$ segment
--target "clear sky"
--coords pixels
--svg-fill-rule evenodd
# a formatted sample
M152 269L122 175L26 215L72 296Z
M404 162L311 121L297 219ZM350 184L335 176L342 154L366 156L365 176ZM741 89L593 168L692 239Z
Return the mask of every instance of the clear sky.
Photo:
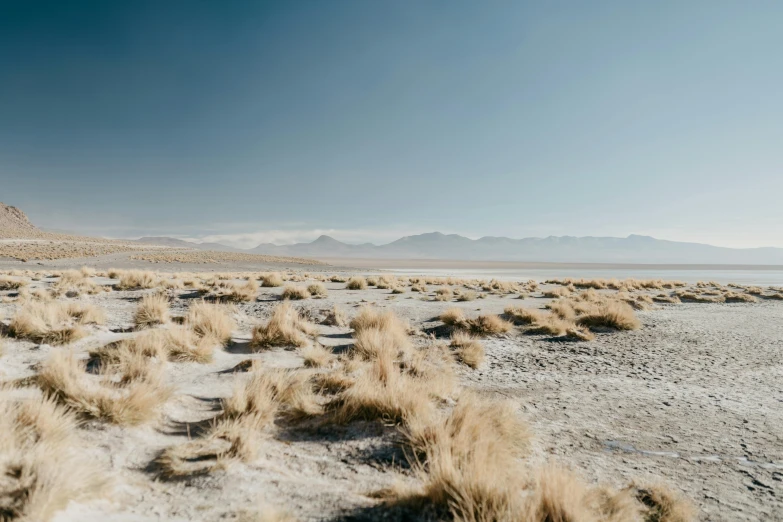
M625 235L633 233L731 246L783 246L783 2L698 1L374 1L70 1L0 0L0 201L23 208L35 223L51 229L117 237L156 235L215 239L240 245L311 240L323 231L348 242L393 240L402 235L436 230L470 236Z

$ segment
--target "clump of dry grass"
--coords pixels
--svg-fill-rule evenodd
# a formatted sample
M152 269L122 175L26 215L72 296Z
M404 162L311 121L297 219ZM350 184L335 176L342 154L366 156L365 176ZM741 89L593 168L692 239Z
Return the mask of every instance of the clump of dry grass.
M459 361L474 369L479 367L485 359L485 351L481 342L469 334L461 331L452 333L450 345Z
M391 311L383 312L374 307L365 305L360 308L356 316L350 321L349 326L356 332L369 329L392 330L398 330L407 331L407 325L404 323Z
M0 276L0 291L17 290L27 286L28 282L23 279L13 279L9 277L5 276Z
M286 285L281 295L282 300L283 299L300 300L310 298L310 293L307 288L301 286L291 285Z
M549 298L553 298L568 297L572 292L566 288L562 287L546 290L543 292L543 296Z
M353 290L363 290L367 288L367 282L365 278L361 276L353 276L348 280L346 285L346 289Z
M456 300L464 302L465 301L472 301L478 298L477 292L470 290L461 290L456 296Z
M164 294L147 294L142 298L137 307L134 317L134 323L137 329L141 329L148 328L167 323L170 319L169 312L169 302Z
M283 285L284 283L282 276L278 273L274 272L276 273L271 273L263 275L261 279L262 279L262 287L278 287Z
M207 337L212 338L225 345L231 339L231 335L236 325L232 318L227 313L223 306L202 301L198 301L190 306L185 321L185 325L198 335L203 338Z
M684 302L707 303L721 303L725 302L725 297L722 295L711 296L703 295L687 290L679 290L675 291L674 295Z
M303 347L299 348L299 354L303 357L305 366L308 367L319 368L327 366L334 359L334 355L331 350L317 343L309 344Z
M581 316L577 319L578 324L589 327L605 327L620 330L634 330L640 328L641 323L634 313L632 308L626 303L619 301L607 301L600 304L596 309Z
M723 297L727 303L745 302L753 303L757 302L757 298L752 295L744 293L734 292L729 291L725 293Z
M505 308L504 313L514 324L525 325L534 324L540 322L544 319L544 313L537 309L532 309L521 307L509 306Z
M448 287L443 287L435 290L435 300L442 301L450 301L453 297L453 291Z
M439 316L439 318L442 322L448 326L457 327L462 325L466 322L466 318L462 309L454 307L448 309Z
M107 491L109 483L107 475L93 460L85 458L82 453L74 450L82 443L77 436L77 418L49 397L16 401L8 397L0 397L0 514L0 520L7 521L17 520L46 522L72 501L86 501L100 497ZM9 394L11 390L5 389L0 394Z
M399 368L390 358L384 357L365 363L354 380L351 386L341 392L328 406L336 422L343 423L355 420L381 420L386 423L410 422L414 418L425 418L432 414L434 407L429 398L428 386L420 380L400 372Z
M44 343L56 345L69 343L85 337L86 333L70 313L68 304L60 302L43 302L33 301L25 304L14 316L9 325L9 331L15 337L39 343Z
M335 305L332 309L327 312L322 324L332 326L345 327L348 323L346 315L344 310Z
M337 283L343 283L347 281L347 279L343 276L335 274L336 275L332 275L329 279L329 281Z
M690 501L667 486L660 484L642 486L632 485L629 489L645 508L645 520L655 522L689 522L696 519L697 511Z
M256 300L258 293L258 285L254 279L249 279L243 283L238 283L233 281L223 280L213 281L209 286L208 298L218 301L239 303L242 302L251 302Z
M420 491L408 493L402 501L421 500L448 510L454 520L477 521L525 520L521 492L520 469L514 464L529 448L529 431L519 418L510 403L483 399L469 393L463 393L454 409L447 415L432 418L416 417L404 432L412 449L410 460L415 473L423 484Z
M679 297L675 295L670 295L661 293L663 294L658 294L652 297L652 300L657 303L680 303L681 301Z
M308 336L313 336L317 334L317 327L302 317L299 313L287 300L275 308L267 324L256 326L253 330L250 346L254 348L265 348L277 346L291 346L302 347L309 343Z
M121 290L127 290L150 289L157 287L159 285L159 281L155 274L151 271L131 270L119 272L119 281L115 286L116 289Z
M481 315L475 318L467 319L466 324L469 331L476 335L486 336L487 335L497 335L508 332L512 329L513 325L499 317L500 316L489 314L491 315Z
M317 282L319 283L313 283L307 286L307 292L311 295L315 297L326 297L328 293L326 287L323 283Z
M147 365L145 374L121 387L115 385L109 375L102 374L99 381L92 380L85 372L84 362L76 359L73 354L65 351L54 351L44 363L38 376L37 381L45 395L52 397L80 414L106 420L121 425L136 425L155 419L158 414L160 406L170 397L172 390L163 383L162 367Z
M58 281L52 286L51 290L54 295L59 296L64 295L68 297L75 297L85 293L91 295L96 294L106 289L90 280L83 272L75 270L66 270L60 274Z
M414 292L425 293L427 292L427 288L425 284L421 281L417 281L411 285L411 291Z

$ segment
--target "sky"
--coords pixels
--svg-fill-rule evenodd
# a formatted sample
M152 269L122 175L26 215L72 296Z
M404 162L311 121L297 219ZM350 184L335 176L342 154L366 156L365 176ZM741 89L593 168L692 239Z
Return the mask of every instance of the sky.
M783 245L783 2L691 1L375 1L73 1L0 0L0 202L21 207L35 224L49 229L112 237L163 235L250 247L260 243L309 241L324 233L347 242L389 242L404 235L435 231L469 236L624 236L635 234L737 247Z

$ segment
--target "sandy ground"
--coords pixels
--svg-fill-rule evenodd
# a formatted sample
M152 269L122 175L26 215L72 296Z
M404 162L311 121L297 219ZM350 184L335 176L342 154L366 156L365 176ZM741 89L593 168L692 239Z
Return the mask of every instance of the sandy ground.
M460 369L460 379L464 385L517 400L536 437L534 460L557 459L593 481L622 486L633 480L665 482L686 493L699 508L703 520L783 520L783 301L765 301L754 304L695 304L659 305L653 310L638 313L644 327L634 332L599 333L595 341L575 343L517 332L484 341L488 359L478 370ZM268 317L282 288L262 288L257 302L238 305L238 329L229 348L216 354L213 364L171 363L167 377L178 392L166 405L160 423L126 429L91 420L81 429L85 451L109 468L117 481L112 497L87 504L72 504L55 518L59 521L224 520L254 520L253 513L265 506L284 508L301 520L382 520L367 493L409 479L394 428L374 423L354 423L344 427L320 427L316 424L281 425L256 462L232 465L228 469L181 481L157 481L148 466L161 449L186 441L193 424L213 418L240 375L229 371L245 359L261 359L267 367L298 367L303 362L296 352L282 349L253 354L247 346L252 326ZM438 331L437 316L448 307L457 306L469 313L500 313L507 304L541 308L548 299L491 296L479 301L444 303L415 292L392 296L388 290L346 290L343 283L327 283L328 298L299 301L295 305L316 318L337 303L352 315L359 305L369 303L393 310L424 331ZM106 311L110 321L72 347L81 353L127 335L138 298L148 291L114 292L76 298L94 303ZM32 376L35 365L59 348L12 339L0 361L0 380ZM352 343L349 329L323 326L320 341L338 350ZM174 315L183 315L189 303L186 291L171 305ZM0 303L0 319L7 321L16 305ZM123 267L121 259L107 259L97 265ZM204 271L204 267L173 266L177 269ZM318 267L303 267L302 271L317 271Z

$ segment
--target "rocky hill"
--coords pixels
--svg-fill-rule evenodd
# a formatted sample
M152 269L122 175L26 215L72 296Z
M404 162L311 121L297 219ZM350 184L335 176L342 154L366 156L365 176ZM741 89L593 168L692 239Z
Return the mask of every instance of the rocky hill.
M41 231L31 223L24 212L13 206L6 205L0 202L0 239L32 239L43 238L50 235Z

